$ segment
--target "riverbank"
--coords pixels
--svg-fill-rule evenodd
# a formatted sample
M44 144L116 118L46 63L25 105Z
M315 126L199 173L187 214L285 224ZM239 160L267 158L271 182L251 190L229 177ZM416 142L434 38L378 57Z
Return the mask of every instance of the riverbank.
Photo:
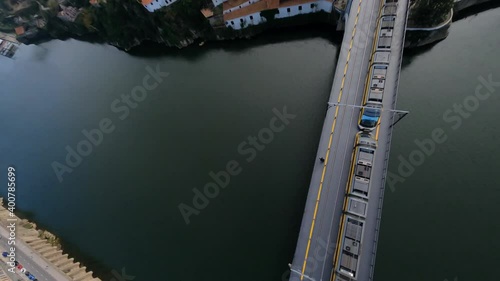
M42 4L39 8L32 7L14 22L7 22L12 26L16 26L17 39L21 42L27 44L36 44L53 39L60 39L75 38L85 41L107 43L123 50L127 51L149 41L170 47L183 48L199 42L212 41L223 41L246 38L251 38L263 32L279 28L319 23L328 25L334 29L341 28L342 2L345 6L345 1L336 1L331 11L327 12L320 10L309 12L300 13L294 16L276 17L267 14L277 13L278 9L262 11L260 17L264 17L268 20L261 20L259 24L251 25L246 24L244 28L232 28L233 21L224 21L220 6L212 7L210 2L206 3L196 1L187 5L178 3L162 10L151 13L136 3L118 2L111 0L105 4L97 6L91 6L87 3L78 9L78 15L70 21L61 16L61 11L56 13ZM492 0L455 0L453 10L445 17L441 11L436 11L432 17L439 21L444 18L442 22L436 23L428 18L431 16L421 11L430 7L419 5L414 5L413 9L420 12L414 18L410 17L408 24L408 30L404 47L411 48L432 44L447 37L448 29L454 15L463 10ZM213 10L213 15L206 18L201 14L199 8L207 6ZM426 22L424 26L416 26L415 22ZM123 18L127 18L127 24L123 24ZM239 19L245 22L249 19ZM22 3L31 1L26 0Z
M69 258L68 254L64 254L58 238L50 232L43 230L37 228L36 224L25 219L22 219L16 216L12 217L9 211L3 205L3 199L0 197L0 233L5 240L10 234L12 225L15 225L14 231L15 235L16 259L30 271L39 275L45 275L53 280L84 281L100 281L101 279L92 277L92 271L87 271L87 268L78 262L75 262L73 258ZM41 276L37 279L42 280Z
M443 21L431 27L423 27L415 25L408 24L406 36L405 41L405 48L416 48L430 45L439 41L443 40L447 37L449 33L449 29L452 22L455 17L461 18L461 13L470 8L484 4L492 3L492 0L455 0L454 7L450 11Z

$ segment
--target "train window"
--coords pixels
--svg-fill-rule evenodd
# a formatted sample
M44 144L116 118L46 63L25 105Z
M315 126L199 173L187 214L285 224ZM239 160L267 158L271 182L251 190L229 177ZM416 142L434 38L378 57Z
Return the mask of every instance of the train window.
M369 149L360 148L360 151L365 153L374 154L374 151Z

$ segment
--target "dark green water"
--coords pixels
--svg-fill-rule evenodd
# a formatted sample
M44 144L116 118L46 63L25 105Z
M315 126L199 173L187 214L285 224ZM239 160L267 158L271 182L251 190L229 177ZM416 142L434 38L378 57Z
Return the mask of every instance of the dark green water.
M80 254L82 260L93 259L87 266L104 265L95 269L109 276L112 269L119 271L123 268L138 280L244 280L280 280L293 256L311 172L335 66L337 51L329 33L304 31L297 35L268 35L249 41L233 42L207 49L195 47L168 55L155 53L151 57L148 48L141 52L147 56L131 56L112 47L73 41L55 41L20 51L14 65L3 64L6 70L1 82L4 88L0 100L0 124L3 136L0 142L1 168L13 163L18 168L18 207L33 215L34 220L60 236L67 245L66 249ZM186 225L177 206L181 203L192 205L193 188L201 189L212 180L208 173L222 171L230 160L238 161L242 170L216 198ZM81 131L97 128L102 118L110 118L115 128L71 173L65 173L60 184L51 166L52 161L65 162L67 144L74 149L84 138ZM142 84L146 66L157 67L171 74L123 120L109 106L123 94L129 95L134 87ZM297 116L250 162L245 161L250 156L238 154L238 146L263 128L268 128L275 108L281 111L286 106L288 112Z
M18 169L18 205L28 216L63 239L66 249L107 281L112 279L111 271L124 269L138 280L281 280L292 258L336 60L338 35L309 29L293 33L289 31L271 33L250 41L238 41L179 51L159 52L153 48L145 48L133 55L120 52L112 47L75 41L57 41L21 49L14 61L0 60L0 129L0 168L12 164ZM429 137L433 128L442 127L450 138L393 192L387 190L377 262L376 280L442 280L446 279L476 280L479 273L483 280L496 280L494 267L499 260L499 228L496 219L499 182L493 177L499 155L495 149L499 139L498 124L492 122L498 115L499 97L493 95L455 131L441 117L445 110L474 92L478 75L499 74L500 8L453 23L449 38L423 53L406 55L401 80L399 107L413 112L396 129L393 143L391 170L397 171L397 155L406 157L415 147L413 140ZM192 205L193 188L200 188L212 181L208 173L223 170L230 159L240 163L241 173L231 178L230 184L186 225L177 207L181 203ZM55 161L65 163L66 145L75 148L84 138L81 131L97 128L103 118L109 118L115 127L71 173L65 173L61 184L50 165ZM122 120L109 106L142 82L147 66L155 67L171 74ZM284 108L297 117L249 162L237 150L240 144L270 125L274 108Z
M449 37L428 50L414 54L406 53L400 84L398 107L411 111L410 115L397 124L393 140L389 170L397 174L400 163L399 155L406 159L418 147L414 142L431 138L433 129L442 128L448 139L442 144L437 144L434 152L402 183L396 184L394 192L386 188L380 239L378 247L375 280L437 281L450 280L499 280L496 270L500 261L500 225L498 221L500 193L500 181L496 174L500 168L499 159L500 126L498 122L500 102L500 87L496 87L488 99L479 102L475 111L466 111L460 126L456 121L445 122L442 116L456 104L468 103L469 109L474 109L473 97L480 82L479 77L492 76L494 82L500 82L500 9L496 8L458 21L452 24ZM453 113L448 117L456 119L459 114ZM485 94L489 91L484 88L479 92Z

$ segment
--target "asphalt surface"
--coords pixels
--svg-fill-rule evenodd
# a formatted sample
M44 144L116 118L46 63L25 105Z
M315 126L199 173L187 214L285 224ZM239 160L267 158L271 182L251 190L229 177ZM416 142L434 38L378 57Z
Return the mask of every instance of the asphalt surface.
M372 0L353 0L346 26L329 102L331 106L327 111L318 149L296 249L291 267L290 281L305 280L325 281L332 279L334 254L337 248L337 240L342 210L354 146L355 135L359 132L358 120L364 92L366 78L368 73L370 57L373 51L373 41L382 1ZM400 0L393 37L390 64L387 74L384 96L384 110L382 114L380 127L377 133L378 143L372 175L368 208L357 280L372 280L379 229L386 171L392 130L393 115L390 109L394 110L402 55L402 45L406 23L406 10L408 0ZM324 158L324 162L319 161Z
M29 280L22 277L20 272L18 271L14 273L9 272L8 270L10 267L10 266L4 263L4 261L1 262L0 263L0 267L10 280L18 281L19 280Z
M38 254L34 252L23 242L18 238L16 241L16 260L40 281L69 281L70 279ZM7 244L7 240L5 238L8 234L7 230L4 227L0 227L0 249L2 252L11 247ZM0 257L5 260L7 258Z

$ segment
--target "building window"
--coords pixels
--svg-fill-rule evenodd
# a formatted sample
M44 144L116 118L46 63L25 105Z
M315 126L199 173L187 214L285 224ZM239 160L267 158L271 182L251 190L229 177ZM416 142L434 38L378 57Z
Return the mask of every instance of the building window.
M240 23L243 23L243 19L240 18Z
M234 21L231 21L231 25L234 25Z
M287 12L290 13L290 8L287 8Z
M250 16L250 20L253 20L253 16Z
M311 4L310 5L311 9L314 8L314 3L313 3Z
M298 9L300 12L302 10L302 6L299 6Z

